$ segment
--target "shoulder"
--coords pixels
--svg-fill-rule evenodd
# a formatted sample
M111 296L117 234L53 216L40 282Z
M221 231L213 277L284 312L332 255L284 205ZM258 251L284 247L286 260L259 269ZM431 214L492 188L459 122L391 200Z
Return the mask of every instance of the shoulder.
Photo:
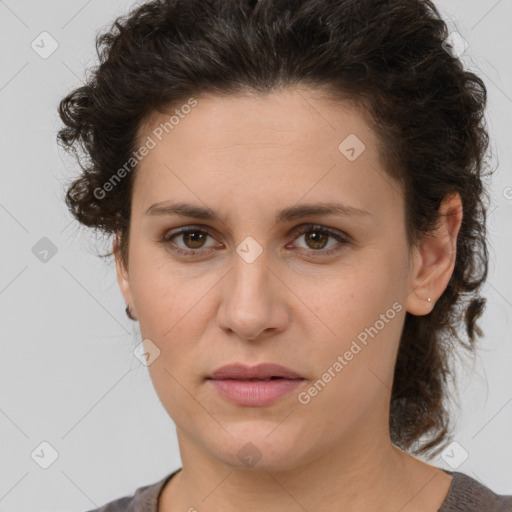
M485 510L487 512L512 512L512 495L503 495L497 494L487 487L475 479L463 473L457 472L447 472L452 475L453 479L444 502L438 512L480 512Z
M162 490L165 485L181 468L166 476L162 479L155 483L147 485L137 488L133 495L126 496L109 502L98 508L86 512L157 512L158 499Z

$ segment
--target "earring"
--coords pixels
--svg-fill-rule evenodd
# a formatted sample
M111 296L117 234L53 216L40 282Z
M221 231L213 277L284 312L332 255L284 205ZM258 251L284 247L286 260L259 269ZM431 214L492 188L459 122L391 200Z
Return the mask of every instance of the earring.
M431 298L429 296L427 299L428 302L431 302Z
M136 319L132 314L129 305L127 305L125 311L125 312L129 319L133 320L137 320Z

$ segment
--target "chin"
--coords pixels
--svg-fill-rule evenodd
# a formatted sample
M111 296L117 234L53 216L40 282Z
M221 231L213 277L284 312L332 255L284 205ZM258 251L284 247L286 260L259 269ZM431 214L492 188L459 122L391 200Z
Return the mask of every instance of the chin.
M210 444L210 451L212 455L227 465L237 469L245 469L253 471L267 471L271 472L291 470L299 465L304 454L303 450L308 447L282 425L276 428L276 423L254 422L244 422L234 426L226 424L225 428L232 436L226 435L219 438L205 440L205 444ZM298 446L302 447L299 452Z

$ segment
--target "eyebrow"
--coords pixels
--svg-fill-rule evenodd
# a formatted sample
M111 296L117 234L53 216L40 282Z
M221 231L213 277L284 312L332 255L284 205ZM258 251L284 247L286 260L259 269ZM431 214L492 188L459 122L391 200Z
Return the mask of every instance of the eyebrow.
M318 215L332 215L348 217L354 217L371 216L370 212L345 204L328 202L330 203L308 204L297 205L283 209L276 214L275 221L276 224L294 220L300 218ZM176 215L205 220L216 220L226 222L215 211L210 208L181 202L172 204L165 204L163 203L155 203L147 209L146 215L153 216L169 216Z

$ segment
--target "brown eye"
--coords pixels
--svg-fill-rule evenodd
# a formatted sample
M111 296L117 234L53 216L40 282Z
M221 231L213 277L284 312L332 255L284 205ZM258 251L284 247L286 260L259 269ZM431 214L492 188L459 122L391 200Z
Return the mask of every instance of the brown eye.
M189 249L190 248L195 249L199 248L203 245L206 237L210 235L197 231L189 231L182 233L183 238L182 239Z
M348 239L337 232L320 225L304 225L295 230L294 235L298 237L304 234L304 239L306 246L298 249L303 249L312 253L318 252L321 255L328 255L339 250L341 248L349 243ZM329 248L325 249L329 242L329 239L334 239L337 243L332 244Z
M309 247L316 249L323 249L327 243L330 236L324 233L320 233L313 231L305 233L305 240Z
M171 231L165 234L161 241L162 244L168 246L172 250L180 254L189 255L193 255L197 253L204 253L207 249L211 249L214 245L208 246L204 246L208 236L213 238L209 231L195 227L186 227L175 231ZM179 245L175 240L180 240L180 238L183 245Z
M305 251L316 256L326 256L338 251L350 242L348 239L340 233L320 225L301 225L293 233L297 240L303 234L304 238L305 247L298 247L300 252ZM222 247L222 244L206 246L206 242L209 237L213 238L213 235L206 229L190 226L166 233L160 242L171 250L179 254L190 256L204 254L208 251L217 247ZM328 248L331 239L333 242ZM177 242L181 240L181 245Z

